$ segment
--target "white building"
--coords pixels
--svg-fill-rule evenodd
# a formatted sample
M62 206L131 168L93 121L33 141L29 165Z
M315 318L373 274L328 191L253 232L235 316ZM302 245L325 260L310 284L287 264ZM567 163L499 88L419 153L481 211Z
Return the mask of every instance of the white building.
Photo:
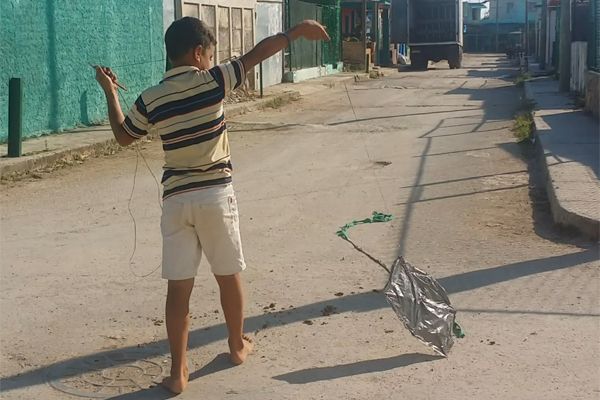
M199 18L207 24L214 34L217 41L215 52L215 62L220 63L242 55L247 52L259 41L266 37L282 30L283 14L283 0L163 0L163 19L165 30L176 19L188 16ZM263 86L268 86L281 83L283 67L283 54L278 54L263 63ZM260 85L259 68L255 68L255 71L249 71L248 76L249 85L254 89L258 89Z

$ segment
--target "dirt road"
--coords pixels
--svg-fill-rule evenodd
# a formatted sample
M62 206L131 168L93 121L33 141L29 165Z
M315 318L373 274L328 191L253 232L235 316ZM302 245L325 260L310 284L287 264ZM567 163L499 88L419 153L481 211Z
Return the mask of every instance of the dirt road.
M516 72L493 56L468 56L462 70L448 70L445 65L427 72L390 72L385 78L338 87L277 110L247 115L230 122L235 178L247 264L247 330L255 333L256 354L242 367L230 368L222 354L226 350L225 331L215 283L204 263L192 299L191 366L193 383L181 399L540 399L597 399L600 392L598 247L552 227L547 205L525 156L532 150L516 143L509 128L521 94L510 79ZM159 209L155 182L141 162L131 208L138 225L137 249L131 268L128 263L134 241L128 206L136 157L132 149L30 181L2 187L0 316L2 356L0 388L4 399L69 399L78 396L119 399L167 399L162 389L142 390L168 366L163 310L165 285L158 272L141 279L158 265L160 256ZM350 235L366 249L390 264L399 253L441 280L456 308L467 337L458 340L448 359L439 358L407 333L377 290L384 286L386 274L334 235L337 228L350 220L367 217L375 210L394 214L393 222L355 228ZM154 172L160 174L162 154L159 143L149 143L142 150Z

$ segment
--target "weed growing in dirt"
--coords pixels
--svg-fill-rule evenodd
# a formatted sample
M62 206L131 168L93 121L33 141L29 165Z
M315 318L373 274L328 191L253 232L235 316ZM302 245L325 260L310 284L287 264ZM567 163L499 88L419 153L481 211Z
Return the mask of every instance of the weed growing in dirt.
M512 131L519 144L527 140L532 141L533 137L534 124L533 115L533 111L535 107L535 102L527 98L523 98L516 114L513 126Z
M530 79L531 79L531 75L529 73L525 72L526 73L522 73L518 76L517 77L515 83L517 87L523 87L525 82L526 81Z
M271 108L276 109L281 107L287 103L282 98L278 97L275 98L265 103L264 107L267 108Z
M531 113L519 113L515 118L514 124L512 130L514 135L517 139L519 143L523 142L527 140L531 140L533 132L533 119Z

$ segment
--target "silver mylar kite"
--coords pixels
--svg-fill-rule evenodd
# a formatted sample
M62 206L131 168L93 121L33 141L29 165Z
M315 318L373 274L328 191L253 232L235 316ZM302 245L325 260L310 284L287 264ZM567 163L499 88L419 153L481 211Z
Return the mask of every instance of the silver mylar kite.
M452 336L455 325L455 318L456 312L452 306L444 288L433 278L426 273L414 267L405 261L403 257L398 257L394 263L384 293L388 302L410 333L424 343L443 356L447 356L454 342Z
M456 311L452 306L445 290L433 277L409 264L402 256L398 257L394 263L391 270L381 261L369 254L353 242L348 235L348 229L359 224L391 221L392 215L374 212L372 217L363 220L353 221L340 228L336 235L352 244L354 248L368 257L383 268L389 273L389 279L384 291L387 300L396 314L411 334L440 354L447 357L454 343L453 334L458 337L464 337L461 327L455 322Z

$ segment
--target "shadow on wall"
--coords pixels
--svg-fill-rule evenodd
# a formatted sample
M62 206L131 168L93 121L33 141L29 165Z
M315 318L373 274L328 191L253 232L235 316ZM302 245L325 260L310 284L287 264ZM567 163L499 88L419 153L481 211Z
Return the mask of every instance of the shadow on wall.
M81 94L80 99L80 120L82 123L87 125L90 124L90 120L88 110L88 91L86 90Z
M55 6L56 0L46 0L46 17L48 44L47 56L48 68L49 96L49 113L48 126L50 130L55 131L59 129L59 124L58 117L59 113L58 96L58 81L57 60L56 37L56 21L55 14L56 8Z

